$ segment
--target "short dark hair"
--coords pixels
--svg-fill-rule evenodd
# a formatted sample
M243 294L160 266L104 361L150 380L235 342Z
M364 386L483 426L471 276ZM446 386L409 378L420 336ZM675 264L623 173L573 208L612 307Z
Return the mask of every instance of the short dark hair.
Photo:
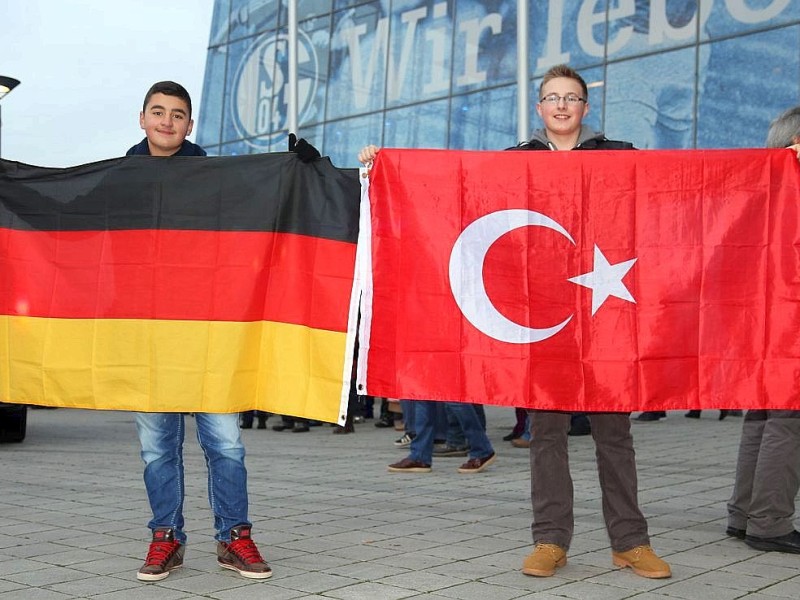
M766 143L767 147L772 148L783 148L794 144L796 139L800 137L800 105L787 110L771 122Z
M545 73L539 88L539 96L541 99L543 87L552 79L562 77L569 78L575 80L581 85L584 98L588 100L588 88L585 81L578 72L567 65L561 64L552 67Z
M191 119L192 111L192 105L190 96L187 90L181 85L172 81L162 81L153 84L146 94L143 103L143 112L146 111L148 103L153 95L159 93L170 96L177 97L185 101L188 107L189 115Z

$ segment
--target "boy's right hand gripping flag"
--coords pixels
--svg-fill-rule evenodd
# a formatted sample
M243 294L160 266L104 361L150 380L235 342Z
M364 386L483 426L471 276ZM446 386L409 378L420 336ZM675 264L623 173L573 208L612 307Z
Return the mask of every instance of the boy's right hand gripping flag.
M689 408L800 408L800 168L793 153L783 150L594 152L486 152L381 150L369 177L371 232L361 345L361 392L395 398L455 400L564 411L624 411Z

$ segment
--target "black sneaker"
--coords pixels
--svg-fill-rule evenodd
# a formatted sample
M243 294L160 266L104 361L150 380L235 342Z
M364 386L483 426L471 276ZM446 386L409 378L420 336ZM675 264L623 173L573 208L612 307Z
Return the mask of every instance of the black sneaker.
M440 457L460 457L467 456L469 448L467 447L458 447L445 445L442 447L433 449L433 456Z
M638 415L634 420L640 422L656 422L664 418L667 416L665 411L646 411Z
M272 570L261 556L255 543L251 538L251 528L246 525L241 525L231 529L231 539L230 543L218 542L217 547L218 563L221 567L234 570L244 577L255 579L265 579L272 576Z
M175 540L173 528L160 528L154 530L146 559L144 564L137 573L137 579L141 581L158 581L167 578L171 571L182 566L184 554L184 546Z

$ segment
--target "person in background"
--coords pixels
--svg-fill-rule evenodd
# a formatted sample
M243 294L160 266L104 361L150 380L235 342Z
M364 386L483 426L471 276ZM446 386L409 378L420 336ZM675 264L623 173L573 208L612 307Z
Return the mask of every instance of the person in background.
M748 410L744 417L734 485L731 497L727 505L728 517L727 535L741 540L756 550L800 554L800 533L794 527L795 500L800 489L800 411L788 410ZM767 148L788 147L795 151L800 161L800 105L786 111L772 122L767 137Z
M258 410L251 410L240 413L240 427L243 429L252 429L254 420L255 418L257 421L257 429L266 429L266 423L268 419L268 413Z

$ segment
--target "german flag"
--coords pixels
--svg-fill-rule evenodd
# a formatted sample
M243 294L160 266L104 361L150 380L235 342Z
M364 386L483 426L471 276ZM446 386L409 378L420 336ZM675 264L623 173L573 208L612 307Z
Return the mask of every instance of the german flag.
M357 171L337 169L326 159L304 164L290 152L236 157L127 157L65 169L51 169L0 160L0 399L16 403L84 408L171 412L235 412L253 409L342 423L349 393L355 322L354 277L360 194Z

